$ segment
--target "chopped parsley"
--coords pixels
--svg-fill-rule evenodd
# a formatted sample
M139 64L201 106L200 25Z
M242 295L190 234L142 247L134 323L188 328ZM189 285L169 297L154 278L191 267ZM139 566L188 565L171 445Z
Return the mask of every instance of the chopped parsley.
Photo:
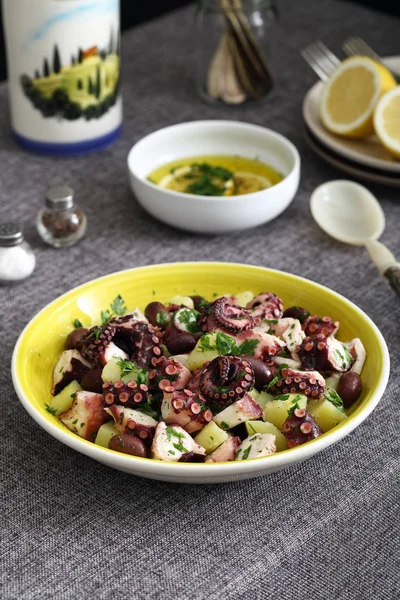
M168 441L171 441L172 436L177 437L179 441L180 442L182 438L184 438L185 437L183 433L180 432L175 430L174 427L170 426L167 426L166 429L166 434Z
M226 192L225 183L226 182L233 178L233 173L227 169L217 166L213 166L207 163L193 163L190 167L190 171L181 177L184 179L191 180L195 180L188 184L184 191L187 193L210 196L221 196Z
M167 327L167 326L169 322L168 315L165 311L161 311L156 314L156 320L158 324L162 327Z
M105 311L101 311L101 321L102 325L107 324L113 316L124 316L127 310L123 298L119 294L113 301L110 305L110 309L106 309Z
M184 453L188 453L189 451L183 446L182 442L178 442L180 443L173 443L173 447L177 449L179 451Z
M295 410L300 408L298 404L298 401L294 402L288 411L288 417L289 417L293 414Z
M265 390L267 390L274 386L278 381L278 376L276 375L265 387L264 385Z
M250 445L247 449L243 451L243 453L242 460L246 460L248 458L251 451L252 445Z
M221 423L221 427L224 429L229 429L229 424L225 423L227 422L222 421Z
M198 319L200 314L197 310L191 309L180 309L175 313L174 318L178 320L181 324L185 325L188 332L193 333L197 333L201 330L198 324Z
M250 422L248 422L248 426L255 434L256 432L256 431L254 427L252 426Z
M94 335L97 342L99 339L102 331L101 327L95 326L92 330L91 336L92 335Z
M140 368L130 361L122 359L118 359L117 364L121 370L121 378L132 373L135 375L135 380L138 385L144 384L148 384L147 374L147 370L144 368Z
M278 395L274 397L274 401L275 400L285 401L289 399L290 395L291 394L285 394L283 395ZM297 399L296 400L297 402Z
M230 355L234 356L241 355L254 355L255 349L259 342L259 339L252 339L246 340L238 346L233 338L221 332L217 332L215 335L215 341L210 340L212 333L207 333L200 338L199 348L202 352L211 351L216 351L220 355Z
M76 419L71 423L74 425L76 425L78 423L78 419Z
M333 388L327 388L325 391L324 395L327 400L340 410L344 411L344 408L343 401L341 398Z
M80 320L76 318L73 322L73 324L74 328L82 328L83 326Z
M45 407L46 411L54 416L56 416L58 411L57 410L57 409L52 408L49 404L45 404Z

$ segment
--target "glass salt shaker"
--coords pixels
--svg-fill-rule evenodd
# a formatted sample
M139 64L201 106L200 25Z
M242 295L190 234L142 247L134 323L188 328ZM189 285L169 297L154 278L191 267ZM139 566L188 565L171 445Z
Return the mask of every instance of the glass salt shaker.
M85 233L87 224L86 216L82 210L75 204L74 197L74 191L69 186L56 186L48 189L45 198L45 206L40 212L37 219L37 229L39 234L44 241L50 245L57 248L71 246L80 240Z
M34 270L36 262L35 254L29 244L25 242L22 230L15 222L5 222L0 224L0 284L5 285L19 282L30 276Z

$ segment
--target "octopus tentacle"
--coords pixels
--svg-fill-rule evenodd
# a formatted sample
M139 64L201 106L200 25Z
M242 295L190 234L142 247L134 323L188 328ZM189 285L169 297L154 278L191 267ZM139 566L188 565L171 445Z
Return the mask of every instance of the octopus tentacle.
M303 371L287 368L283 368L277 376L277 381L268 391L274 395L296 393L302 394L313 399L317 399L322 398L325 387L325 381L321 374L317 371Z
M296 408L283 424L283 432L287 440L288 447L291 448L302 444L318 437L324 432L318 425L310 414L303 409Z
M101 356L112 341L116 332L116 328L108 323L102 327L96 326L90 329L81 339L77 341L76 346L83 357L92 363L99 364Z
M339 328L340 323L338 321L334 321L328 316L320 317L315 315L308 318L303 324L305 333L307 337L316 338L320 334L326 337L333 336L335 335Z
M193 433L200 430L208 423L212 420L213 416L212 412L203 401L201 397L187 389L178 391L171 387L165 388L161 410L161 414L164 421L169 424L178 424L182 427L189 433Z
M128 407L134 407L141 404L147 403L149 399L149 388L144 384L138 384L134 381L130 381L126 383L122 381L117 381L115 382L105 382L102 387L105 406L110 406L114 404L127 406Z
M218 356L208 364L202 372L200 377L199 386L201 392L207 399L222 403L225 405L230 404L243 397L247 391L249 391L254 384L255 380L254 368L248 362L238 357L230 356Z
M153 360L155 368L149 372L149 376L150 388L162 391L167 387L171 385L177 390L181 390L185 388L191 379L191 373L186 367L174 359L161 356L160 358Z
M115 319L113 327L115 328L115 337L114 342L119 346L126 350L132 360L137 366L149 368L156 365L155 360L162 355L161 344L161 340L157 334L153 326L145 322L134 320L130 322L117 323Z
M349 351L337 340L333 337L325 337L322 333L313 338L309 336L304 339L301 345L297 349L303 370L311 370L344 372L348 370L352 363L353 359Z
M251 311L251 315L255 318L260 320L263 319L281 319L283 314L283 304L279 296L271 292L263 292L251 300L246 306L247 309Z
M220 327L229 332L237 333L251 329L254 325L254 320L247 309L231 303L230 299L226 297L222 297L216 299L211 308L211 315L214 319L218 327ZM201 327L203 331L207 331L209 328L209 315L207 314L203 316L201 323Z

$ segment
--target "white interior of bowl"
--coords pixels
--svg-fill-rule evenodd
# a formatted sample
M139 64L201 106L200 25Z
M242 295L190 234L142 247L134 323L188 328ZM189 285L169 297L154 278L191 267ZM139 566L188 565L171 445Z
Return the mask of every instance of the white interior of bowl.
M296 148L284 137L266 128L254 125L232 121L197 121L167 127L145 137L134 146L128 156L128 167L135 176L143 180L155 169L170 162L192 156L211 155L237 155L261 161L268 164L281 173L285 178L294 169L299 160Z

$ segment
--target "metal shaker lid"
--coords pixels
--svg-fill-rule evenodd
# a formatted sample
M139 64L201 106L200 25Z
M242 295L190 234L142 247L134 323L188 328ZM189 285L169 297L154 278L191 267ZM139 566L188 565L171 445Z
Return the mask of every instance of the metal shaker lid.
M50 188L46 191L45 202L46 206L51 209L56 210L65 210L73 207L74 203L74 193L73 189L67 186L55 186Z
M15 246L19 244L24 241L23 233L21 227L17 223L13 222L0 222L0 247L10 247Z

